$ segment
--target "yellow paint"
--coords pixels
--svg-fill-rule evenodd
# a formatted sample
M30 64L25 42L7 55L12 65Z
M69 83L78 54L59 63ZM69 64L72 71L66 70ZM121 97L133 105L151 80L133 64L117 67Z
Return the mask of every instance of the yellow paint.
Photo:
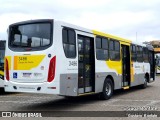
M17 70L17 65L18 67L17 63L19 62L14 62L14 70ZM14 61L18 61L18 56L14 56Z
M106 61L107 66L111 69L117 70L116 71L117 73L121 75L122 75L122 62L120 61L112 61L108 60L110 61Z
M115 36L101 32L94 30L92 31L94 35L104 36L105 37L114 39L119 41L120 43L120 45L125 45L130 46L132 42L133 41L129 40ZM117 73L121 75L122 75L122 60L118 61L112 61L108 60L110 61L106 61L107 66L111 69L112 69L116 70ZM130 66L131 72L131 82L135 81L134 80L134 73L133 62L131 62L131 52L130 54L130 64L131 68ZM120 60L122 58L121 49L120 50Z
M83 93L79 94L79 96L83 96L88 95L95 94L95 92L91 92L87 93Z
M6 55L5 60L7 59L8 61L9 70L11 70L11 56L7 56ZM4 70L6 67L5 68L6 65L6 61L4 61Z
M0 74L4 76L4 71L0 71Z
M125 45L130 46L132 44L127 42L121 41L120 42L121 45Z
M25 55L23 56L14 56L14 67L13 65L14 70L31 70L31 69L36 67L41 63L45 56L46 55L31 55L29 56Z
M124 90L129 89L129 86L125 86L127 87L123 87Z
M131 62L131 82L134 82L134 74L135 70L134 72L133 62Z
M131 43L131 40L129 40L122 38L112 35L101 32L94 30L92 30L93 34L106 37L118 40L121 42L124 42Z

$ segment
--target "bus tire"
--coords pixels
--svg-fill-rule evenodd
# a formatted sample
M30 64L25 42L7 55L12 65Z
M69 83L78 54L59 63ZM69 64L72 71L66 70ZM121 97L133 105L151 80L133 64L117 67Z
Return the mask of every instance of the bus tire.
M141 85L142 89L145 89L147 86L147 79L148 78L144 77L144 84Z
M111 98L113 94L113 84L110 78L108 78L104 81L103 90L101 94L101 98L104 100L107 100Z

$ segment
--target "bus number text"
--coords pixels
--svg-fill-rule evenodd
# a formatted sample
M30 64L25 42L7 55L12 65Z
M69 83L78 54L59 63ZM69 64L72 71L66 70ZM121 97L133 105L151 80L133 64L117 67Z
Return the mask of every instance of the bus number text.
M77 66L77 61L69 61L69 66Z
M27 59L27 57L19 57L19 61L26 61Z

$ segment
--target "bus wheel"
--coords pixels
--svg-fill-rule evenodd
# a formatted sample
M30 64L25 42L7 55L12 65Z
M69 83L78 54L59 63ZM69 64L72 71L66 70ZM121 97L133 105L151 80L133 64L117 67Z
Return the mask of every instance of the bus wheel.
M145 76L144 80L144 84L142 84L142 87L144 90L147 86L147 78Z
M101 97L103 100L107 100L111 98L113 94L113 84L110 78L107 78L104 82L103 88L103 92L101 93Z

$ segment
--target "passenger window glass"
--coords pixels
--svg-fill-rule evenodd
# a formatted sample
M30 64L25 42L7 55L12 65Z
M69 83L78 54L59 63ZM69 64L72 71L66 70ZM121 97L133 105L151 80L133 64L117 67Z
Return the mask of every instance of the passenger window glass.
M51 23L47 22L48 23L32 23L34 24L27 23L29 24L12 25L10 28L10 33L9 44L12 48L10 49L14 48L14 50L19 51L23 51L26 50L22 48L29 48L33 47L34 48L30 50L32 51L42 49L46 49L51 43L52 39L51 35L52 35L51 27ZM44 40L45 41L47 40L48 42L44 44Z
M44 46L49 45L50 42L49 39L43 39L42 45Z
M102 48L104 49L108 49L108 40L104 38L102 38Z
M75 35L74 31L70 30L69 31L69 43L71 44L75 44Z
M130 46L132 47L131 54L131 59L132 61L136 61L137 57L136 50L136 46L134 45Z
M63 29L63 42L66 43L67 43L67 30L65 29Z
M113 41L110 41L109 44L109 50L114 50L114 45Z
M19 34L15 34L13 43L11 44L16 45L20 45L20 35Z
M76 39L74 30L70 29L64 28L62 32L63 40L63 45L65 54L67 58L75 58L76 56Z
M96 40L96 48L101 48L101 38L97 37Z
M97 55L97 59L100 60L107 60L108 58L108 50L98 49L96 51Z
M121 60L120 59L120 43L118 41L112 40L110 42L109 49L110 47L109 52L110 60L115 61Z
M108 39L106 38L97 37L96 40L96 52L97 60L108 60L108 49L107 51L108 47Z
M119 51L120 50L120 46L119 42L115 41L115 51Z

